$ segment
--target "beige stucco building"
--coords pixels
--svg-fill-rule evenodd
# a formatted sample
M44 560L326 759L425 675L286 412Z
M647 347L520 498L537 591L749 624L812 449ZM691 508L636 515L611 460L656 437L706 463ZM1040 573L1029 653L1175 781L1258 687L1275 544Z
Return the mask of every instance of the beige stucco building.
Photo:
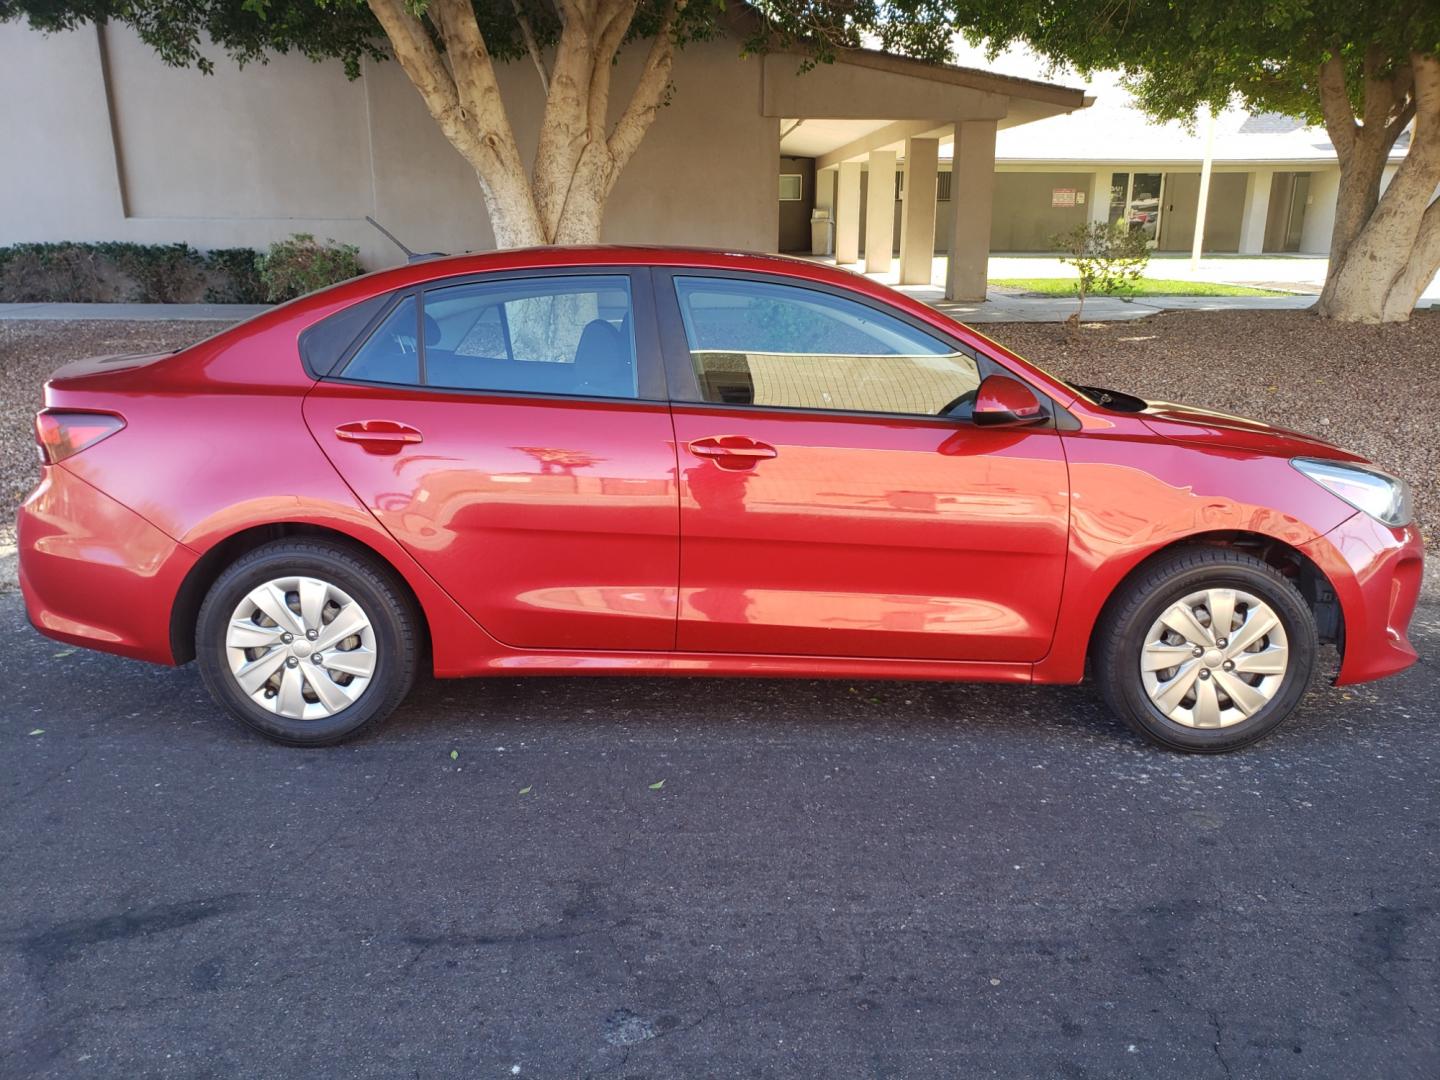
M493 241L473 173L444 139L396 64L366 62L359 80L347 81L338 62L317 64L292 55L241 70L221 59L213 76L168 67L128 30L113 25L47 36L9 23L0 26L0 242L76 240L183 241L200 248L264 245L298 231L356 244L370 267L396 262L400 254L363 221L373 215L416 250L484 250ZM741 57L735 39L688 45L676 63L674 101L662 111L612 194L604 227L605 240L780 251L796 228L794 202L804 207L798 234L808 239L811 208L829 208L841 257L859 250L861 166L876 175L901 176L908 196L894 214L870 214L873 261L896 250L911 279L928 281L933 251L952 253L947 291L956 298L983 298L992 220L997 132L1085 107L1083 92L1044 82L861 52L800 75L798 56ZM532 67L516 64L501 68L502 90L524 153L532 151L544 101ZM804 150L798 200L792 164L782 168L782 133ZM940 142L953 146L943 216L938 213ZM617 76L617 88L632 84L641 58L630 49ZM867 188L873 207L895 207L894 193L881 183Z

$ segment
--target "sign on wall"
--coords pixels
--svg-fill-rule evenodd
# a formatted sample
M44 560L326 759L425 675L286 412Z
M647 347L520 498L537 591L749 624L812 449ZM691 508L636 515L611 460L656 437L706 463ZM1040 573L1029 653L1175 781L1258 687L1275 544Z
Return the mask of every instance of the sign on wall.
M1077 206L1077 189L1071 188L1054 188L1052 192L1052 208L1072 208Z

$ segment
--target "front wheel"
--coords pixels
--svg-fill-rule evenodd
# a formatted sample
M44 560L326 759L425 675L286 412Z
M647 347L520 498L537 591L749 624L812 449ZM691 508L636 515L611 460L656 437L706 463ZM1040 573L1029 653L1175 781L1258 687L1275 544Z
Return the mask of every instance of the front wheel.
M1309 686L1319 642L1312 612L1293 584L1274 568L1246 554L1225 548L1197 546L1177 550L1144 568L1111 603L1097 628L1094 669L1104 698L1113 711L1144 737L1167 748L1195 752L1222 752L1242 748L1268 735L1295 711Z
M271 542L241 557L221 574L203 602L197 622L196 653L203 679L215 700L239 721L274 740L291 745L318 746L337 742L384 718L401 702L413 682L417 662L416 619L392 575L343 545L321 540L296 539Z

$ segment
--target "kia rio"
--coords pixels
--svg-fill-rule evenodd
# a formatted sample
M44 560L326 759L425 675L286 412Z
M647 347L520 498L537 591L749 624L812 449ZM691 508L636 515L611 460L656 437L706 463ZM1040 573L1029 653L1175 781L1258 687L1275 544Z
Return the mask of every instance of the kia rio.
M1417 657L1405 635L1421 581L1422 547L1405 484L1337 447L1253 422L1061 381L924 304L844 271L779 257L658 249L595 248L517 251L416 262L315 293L176 353L80 361L55 373L36 423L43 478L20 510L20 578L30 620L63 642L172 665L195 659L215 700L244 724L289 745L332 744L383 718L402 701L422 665L440 677L534 674L692 674L1076 683L1090 671L1112 710L1163 747L1208 752L1236 749L1269 733L1298 707L1325 642L1339 646L1338 683L1362 683L1406 669Z

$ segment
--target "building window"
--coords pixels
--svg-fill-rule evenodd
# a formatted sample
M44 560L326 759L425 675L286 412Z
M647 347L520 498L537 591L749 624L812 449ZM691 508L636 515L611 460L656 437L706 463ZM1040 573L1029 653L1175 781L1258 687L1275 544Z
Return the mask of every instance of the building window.
M938 172L937 177L937 202L948 202L951 198L951 190L952 172ZM904 188L904 176L903 171L896 171L896 184L897 200L903 198Z
M803 201L803 174L779 174L779 201Z

